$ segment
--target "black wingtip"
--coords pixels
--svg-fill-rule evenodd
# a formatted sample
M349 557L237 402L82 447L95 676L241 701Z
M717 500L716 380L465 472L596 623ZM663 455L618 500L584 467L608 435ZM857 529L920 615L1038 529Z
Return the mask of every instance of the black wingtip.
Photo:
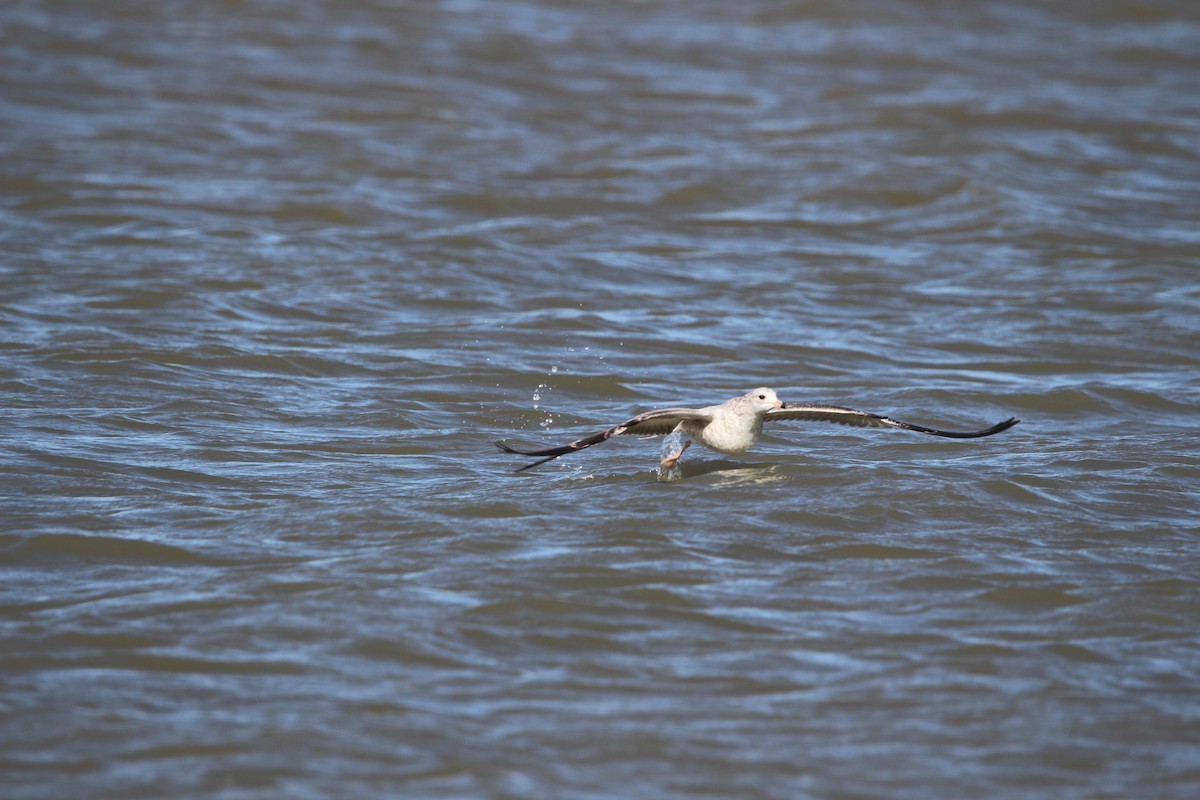
M1014 417L1010 417L1010 418L1002 422L995 426L995 432L1000 432L1008 429L1016 425L1021 422L1021 419Z
M511 454L528 456L535 455L540 455L540 453L517 450L499 441L492 442L502 451ZM514 472L521 472L543 464L558 457L557 453L517 468Z
M975 432L961 438L980 438L996 434L1005 431L1019 423L1021 420L1015 417L1011 417L989 428Z
M1020 422L1018 418L1012 417L985 429L974 431L950 431L930 428L889 418L882 418L887 424L913 431L936 436L958 439L972 439L990 436L1007 430Z

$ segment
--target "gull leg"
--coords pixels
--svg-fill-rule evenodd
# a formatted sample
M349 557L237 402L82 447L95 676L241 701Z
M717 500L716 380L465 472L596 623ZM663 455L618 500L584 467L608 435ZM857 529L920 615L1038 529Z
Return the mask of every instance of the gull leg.
M665 470L673 469L684 453L692 443L688 439L678 451L664 458L660 462L660 467Z

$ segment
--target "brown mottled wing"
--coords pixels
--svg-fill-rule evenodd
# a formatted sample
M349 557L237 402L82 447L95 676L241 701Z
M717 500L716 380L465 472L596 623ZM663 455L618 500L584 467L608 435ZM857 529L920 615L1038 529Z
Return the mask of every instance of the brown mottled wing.
M822 421L861 427L895 427L931 435L953 438L976 438L988 436L1004 431L1018 423L1020 419L1010 418L986 429L966 432L939 430L901 421L884 416L844 407L793 403L785 403L781 408L770 410L765 417L766 421L794 420L811 421Z
M517 469L521 471L536 466L569 453L595 445L622 434L652 435L664 435L672 432L680 422L687 420L711 421L711 415L706 411L687 408L669 408L645 412L621 424L611 427L606 430L577 440L563 446L534 450L519 450L500 442L494 443L504 452L540 458L540 459Z

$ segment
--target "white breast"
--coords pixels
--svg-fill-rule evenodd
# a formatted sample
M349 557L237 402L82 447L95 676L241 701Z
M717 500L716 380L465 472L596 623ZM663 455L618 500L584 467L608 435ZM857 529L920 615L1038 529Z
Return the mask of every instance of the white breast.
M686 421L679 426L698 443L710 449L724 453L740 453L750 448L755 442L762 429L762 418L757 414L718 413L708 425L692 421Z

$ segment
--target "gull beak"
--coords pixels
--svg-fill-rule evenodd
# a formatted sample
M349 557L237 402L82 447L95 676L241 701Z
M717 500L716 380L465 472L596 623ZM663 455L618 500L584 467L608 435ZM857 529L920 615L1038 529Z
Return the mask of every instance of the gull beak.
M777 399L774 404L775 409L776 408L780 408L784 406L783 402Z

